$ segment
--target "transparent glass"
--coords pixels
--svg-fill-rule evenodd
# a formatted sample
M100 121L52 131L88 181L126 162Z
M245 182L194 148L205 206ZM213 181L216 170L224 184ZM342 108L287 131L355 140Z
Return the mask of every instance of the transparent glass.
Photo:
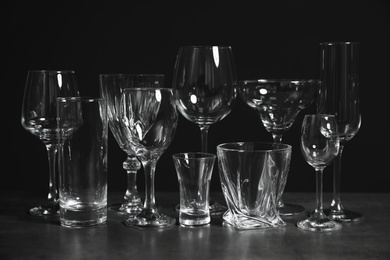
M302 123L301 138L301 150L304 157L308 164L314 168L316 172L316 198L317 206L315 210L308 219L298 222L297 227L304 230L313 231L333 231L341 229L341 224L329 219L323 212L322 192L323 182L322 184L323 171L336 157L339 151L340 141L337 130L337 123L334 115L319 114L317 115L306 115Z
M196 153L179 153L172 156L178 179L180 191L180 202L179 223L183 226L197 226L210 224L211 219L209 205L209 193L210 183L214 166L216 155L208 153L194 152Z
M58 216L59 205L58 202L59 197L58 188L57 150L58 149L57 132L57 97L62 97L79 96L75 76L73 71L32 70L28 72L25 88L21 118L21 124L26 130L40 139L44 144L47 150L49 166L49 188L47 200L41 204L29 210L30 214L36 216Z
M177 107L179 111L185 118L199 126L201 134L201 152L208 152L208 132L210 126L226 117L231 111L236 95L236 74L231 46L184 46L179 49L174 70L173 82L173 86ZM227 208L211 200L210 205L211 214L216 214L223 213Z
M107 110L106 102L102 99L98 98L78 97L72 97L68 98L57 98L59 139L58 147L59 161L59 184L60 222L62 226L75 228L93 226L99 225L105 223L107 219L107 156L108 148L107 137L108 133Z
M285 226L287 224L280 218L277 206L277 192L279 179L284 178L287 174L290 166L292 147L286 144L268 143L238 142L240 143L226 143L217 146L217 151L219 171L223 193L229 209L224 213L223 218L227 223L239 230L260 229Z
M364 217L362 213L345 209L341 201L340 191L341 181L341 169L342 154L345 144L353 138L359 130L361 125L361 118L359 104L359 43L353 42L329 42L327 43L321 43L321 87L319 90L317 101L317 107L318 113L335 114L338 125L338 130L340 138L340 151L335 161L333 168L334 177L333 182L333 198L329 209L325 209L325 213L332 219L343 222L360 222Z
M124 130L131 148L142 163L145 175L145 198L144 205L141 212L126 219L125 224L129 226L150 227L160 228L172 226L176 223L176 219L167 215L160 213L155 202L155 190L154 185L156 165L160 157L169 146L174 136L177 127L178 115L174 101L172 89L162 88L131 88L123 90L120 112L120 118L125 126Z
M244 102L250 107L257 111L266 130L271 133L275 143L282 143L283 134L289 130L293 124L299 112L311 104L314 100L319 84L319 80L310 79L306 80L270 79L260 79L256 80L245 80L240 83L239 93ZM305 208L300 205L283 203L282 196L287 180L287 175L285 179L281 179L278 188L278 204L280 215L285 216L297 215L305 212Z
M107 101L109 126L114 137L120 148L127 154L127 158L123 163L123 167L127 174L127 188L122 203L116 203L109 205L108 209L119 214L138 214L142 209L142 202L137 189L137 173L141 166L141 165L130 145L129 136L126 136L123 124L119 116L121 97L125 88L159 88L163 87L164 81L164 75L160 74L99 74L100 86L100 95Z

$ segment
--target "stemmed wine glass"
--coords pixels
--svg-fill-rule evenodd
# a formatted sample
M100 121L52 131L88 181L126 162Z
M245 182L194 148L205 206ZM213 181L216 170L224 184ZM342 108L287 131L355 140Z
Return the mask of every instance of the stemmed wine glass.
M298 222L297 227L304 230L313 231L332 231L341 229L341 224L330 219L323 213L322 190L323 182L322 184L323 171L327 165L329 165L338 154L340 141L337 130L337 123L334 115L318 114L316 115L306 115L303 120L301 132L301 150L305 160L316 170L316 196L317 206L315 210L308 219Z
M49 190L47 200L40 205L29 210L30 215L46 217L58 215L59 206L58 201L59 197L58 188L58 170L56 164L57 151L58 147L57 128L57 97L79 96L77 85L73 71L32 70L28 72L25 88L21 119L21 124L25 129L40 139L44 144L48 153L49 171Z
M172 89L162 88L132 88L123 90L120 112L120 118L125 127L124 132L130 143L132 149L141 161L144 169L145 177L145 198L144 205L141 212L136 215L132 215L124 222L128 226L153 227L161 228L176 224L175 218L160 213L155 202L155 192L154 188L155 172L156 165L160 157L170 145L175 133L178 119L178 115L174 101Z
M173 87L177 108L184 117L191 122L195 123L199 126L201 133L201 148L202 152L208 152L208 131L210 126L226 117L231 111L236 95L236 74L231 46L184 46L179 49L174 70L173 83ZM225 212L227 208L211 200L210 205L210 214L216 214ZM180 210L178 205L175 210Z
M316 92L319 84L318 80L311 79L305 80L271 79L259 79L257 80L247 80L240 82L239 92L241 97L246 104L257 111L266 130L271 133L275 143L282 143L283 134L289 130L293 124L298 113L309 105L314 101ZM288 216L300 214L304 212L305 208L300 205L284 203L281 197L287 180L287 176L281 176L278 187L277 197L279 212L281 216Z
M121 97L125 88L148 87L156 88L163 87L164 79L164 75L160 74L99 74L100 86L100 94L107 102L109 126L114 137L121 149L127 154L127 158L123 163L123 167L127 174L127 187L124 198L123 203L116 203L109 205L108 209L120 214L136 214L140 212L142 208L142 202L137 190L137 173L141 166L141 165L130 145L128 136L126 136L124 127L119 116Z
M359 130L361 125L361 118L359 106L359 76L358 67L359 43L355 42L330 42L326 43L321 43L321 87L318 94L317 105L318 113L323 113L334 114L337 120L340 139L340 151L334 163L333 196L330 208L324 211L331 219L343 222L360 222L363 218L363 214L361 213L345 209L341 202L340 194L341 170L341 162L342 154L345 144L353 138Z

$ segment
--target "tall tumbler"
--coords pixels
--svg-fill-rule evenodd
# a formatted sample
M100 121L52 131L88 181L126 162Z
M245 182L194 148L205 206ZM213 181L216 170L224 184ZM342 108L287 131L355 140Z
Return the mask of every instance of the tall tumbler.
M317 107L318 113L331 114L335 115L337 120L340 139L340 147L339 154L334 163L333 197L330 208L324 211L331 219L342 222L357 222L363 220L363 214L344 209L340 197L341 164L342 152L345 144L354 137L360 128L361 124L361 117L359 107L359 43L355 42L327 42L320 44L321 50L321 72L320 70L321 84L317 99Z
M101 99L91 98L76 98L57 98L58 107L57 122L59 133L59 189L60 211L60 219L61 225L69 227L82 227L99 225L105 222L107 218L107 136L108 129L106 102Z

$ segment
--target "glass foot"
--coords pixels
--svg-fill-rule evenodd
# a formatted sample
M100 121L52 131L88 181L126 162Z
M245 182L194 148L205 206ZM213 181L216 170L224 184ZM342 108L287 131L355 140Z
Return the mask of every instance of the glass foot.
M301 221L297 223L297 227L300 229L309 231L326 232L339 230L343 227L342 226L341 224L327 218L318 220L319 219L308 218L308 219Z
M363 220L364 216L361 213L343 209L341 212L328 209L325 209L324 212L329 218L335 221L347 223L357 223Z
M306 210L305 209L303 206L295 204L292 204L284 203L283 206L279 207L279 215L282 216L292 216L299 215L305 213Z
M227 210L228 209L227 206L223 205L220 204L214 201L211 201L209 206L210 214L211 215L223 215ZM179 212L180 210L180 206L179 204L175 206L175 211Z
M136 215L140 213L142 209L143 208L139 205L128 205L119 203L115 203L108 206L108 210L117 214L124 215Z
M59 216L59 204L56 202L47 202L39 206L32 208L29 210L29 214L33 216L44 217L55 217Z
M155 228L163 228L170 227L176 224L176 219L163 214L156 214L152 216L147 217L145 216L141 213L141 214L134 216L132 216L125 220L124 224L127 226L132 227L136 227Z

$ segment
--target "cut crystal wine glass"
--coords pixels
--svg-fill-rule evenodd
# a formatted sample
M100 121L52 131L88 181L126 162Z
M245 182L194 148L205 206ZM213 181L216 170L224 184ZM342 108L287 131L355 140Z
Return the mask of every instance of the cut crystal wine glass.
M108 207L109 210L120 214L138 214L142 208L142 202L137 189L137 173L141 166L141 165L130 145L129 140L125 133L124 127L119 116L121 97L125 88L159 88L163 87L164 81L164 75L160 74L99 74L100 84L100 94L107 102L109 126L114 137L120 148L127 154L127 158L123 163L123 167L127 174L127 188L122 203L114 203Z
M331 204L330 209L325 209L325 213L332 219L343 222L360 222L364 217L362 213L345 209L341 202L340 192L341 178L341 166L342 154L345 144L353 138L359 130L361 125L361 118L359 106L359 73L358 69L359 47L359 43L355 42L329 42L327 43L321 43L321 86L317 100L317 107L318 113L335 114L337 121L341 144L340 145L340 151L333 165L334 176L333 183L333 198Z
M241 97L246 104L257 111L266 130L271 133L275 143L282 143L283 134L289 130L293 124L299 112L308 106L313 102L319 85L319 81L314 79L302 80L274 79L260 79L256 80L247 80L240 82L239 92ZM281 178L278 187L278 204L280 216L288 216L300 214L304 212L305 208L300 205L283 203L282 196L287 180L287 175Z
M140 213L136 215L132 215L124 222L128 226L151 227L161 228L171 226L176 223L176 219L167 215L160 213L155 202L155 192L154 185L156 165L160 157L169 146L174 136L177 125L178 117L172 89L162 88L132 88L123 90L120 112L120 118L125 126L124 131L130 143L132 149L141 161L144 169L145 177L145 198L144 205Z
M184 46L179 49L174 70L173 83L173 88L176 102L179 112L189 121L198 125L201 132L201 148L202 152L208 152L208 132L211 125L225 118L231 111L236 95L236 74L231 46ZM217 214L225 212L227 207L219 204L214 201L210 201L210 214Z
M57 97L62 97L79 96L76 80L73 71L32 70L28 72L25 88L21 119L21 124L25 129L40 139L44 144L48 153L49 169L49 190L46 202L29 210L30 214L36 216L57 216L59 208L58 178L57 159L58 140L57 135Z
M323 213L322 190L323 182L322 184L323 171L327 165L331 163L338 154L340 141L337 130L337 123L334 115L319 114L317 115L306 115L302 123L301 138L301 150L305 159L316 171L316 196L317 206L315 210L308 219L298 222L297 227L304 230L313 231L333 231L341 229L341 224L330 219Z

